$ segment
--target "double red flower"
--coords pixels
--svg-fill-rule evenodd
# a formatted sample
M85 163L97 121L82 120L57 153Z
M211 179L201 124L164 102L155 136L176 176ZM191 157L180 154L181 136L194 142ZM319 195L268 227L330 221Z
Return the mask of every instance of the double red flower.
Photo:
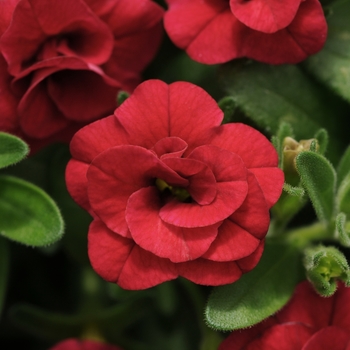
M71 143L72 160L68 164L66 175L67 186L73 198L93 216L94 220L90 227L88 237L88 252L93 268L106 280L114 282L127 289L143 289L182 276L196 283L208 285L221 285L235 281L257 264L263 251L264 240L269 224L269 209L279 198L283 183L283 173L277 166L277 155L272 145L262 134L248 126L239 123L220 126L223 114L213 99L202 89L189 83L179 82L168 85L156 79L140 84L133 94L116 110L114 115L95 122L78 131Z
M232 332L229 336L220 346L218 350L278 350L314 350L319 349L346 350L350 349L350 309L349 305L350 297L350 289L340 284L338 290L332 297L326 298L321 297L314 291L309 282L306 281L298 285L292 298L288 304L280 311L275 315L265 320L252 328Z
M322 8L318 0L175 0L166 0L169 8L165 15L165 28L172 41L179 47L186 50L191 58L201 63L210 64L223 63L239 57L246 57L270 64L297 63L320 50L325 43L327 32L327 26Z
M78 128L113 112L116 106L116 95L120 89L131 91L140 81L140 73L155 55L162 37L162 23L163 9L151 0L64 0L55 1L39 0L6 0L1 3L0 18L0 89L2 98L0 104L0 130L15 133L23 137L35 147L57 140L69 140Z

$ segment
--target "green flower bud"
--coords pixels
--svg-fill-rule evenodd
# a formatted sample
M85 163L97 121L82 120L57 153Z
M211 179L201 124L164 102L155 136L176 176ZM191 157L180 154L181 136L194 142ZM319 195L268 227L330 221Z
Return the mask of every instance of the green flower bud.
M337 280L341 280L348 286L350 286L350 271L349 266L345 257L336 247L327 247L320 245L318 246L309 248L305 250L304 263L307 277L318 293L322 296L327 297L333 295L337 287Z

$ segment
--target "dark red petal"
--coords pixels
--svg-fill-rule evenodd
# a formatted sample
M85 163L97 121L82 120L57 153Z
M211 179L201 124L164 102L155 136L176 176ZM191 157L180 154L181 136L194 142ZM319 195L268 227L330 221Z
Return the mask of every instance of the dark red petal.
M248 172L248 193L243 204L226 220L231 220L257 238L262 239L266 234L269 227L270 219L269 208L267 204L265 199L264 194L255 177L249 170Z
M119 278L118 283L119 286L125 289L133 290L137 290L149 288L161 283L177 278L178 276L175 265L170 260L166 259L160 258L150 253L135 245L124 265Z
M190 280L195 283L203 285L217 286L235 282L241 277L242 273L240 269L235 262L216 262L200 258L195 260L183 263L180 263L175 266L177 266L178 274Z
M253 269L257 265L260 260L263 253L264 248L265 240L261 240L256 250L250 255L249 256L236 261L238 266L244 273L249 271Z
M132 240L120 236L109 230L103 223L103 222L97 219L92 222L89 228L88 239L88 252L90 261L92 266L97 273L106 280L110 282L117 282L126 260L127 260L135 244Z
M275 315L281 323L288 322L299 322L314 328L315 329L319 329L327 326L331 324L332 317L334 312L333 308L334 296L329 298L323 298L316 293L308 281L304 281L297 286L292 297L292 298L284 308Z
M48 350L123 350L115 345L111 345L104 342L102 342L91 340L84 340L76 339L70 338L72 339L67 339L60 342L53 347L52 347Z
M335 327L331 326L320 330L311 337L303 347L302 350L345 350L350 343L350 333L340 328Z
M151 252L157 256L170 259L173 262L182 262L195 259L201 256L209 247L217 235L219 224L200 228L193 228L189 229L173 226L162 221L159 216L159 211L162 205L158 190L153 187L143 188L131 195L127 203L126 218L132 237L139 246L146 250Z
M165 159L171 157L181 157L187 148L188 146L186 142L181 139L177 137L167 137L160 140L156 143L152 149L157 155L160 159Z
M259 31L266 33L273 33L288 26L294 18L300 5L301 0L286 0L282 2L278 0L230 0L230 6L233 14L238 20L250 28Z
M70 150L73 157L89 164L96 156L106 150L115 146L127 144L127 136L125 131L118 121L113 115L94 122L80 129L74 136L70 145Z
M185 188L190 194L193 201L200 205L208 205L213 201L217 194L216 184L216 180L213 173L209 167L205 164L199 161L193 159L175 158L168 158L164 159L164 163L176 172L176 173L185 178L189 181L189 185Z
M48 3L44 0L28 0L34 15L39 24L42 31L48 37L59 35L61 36L60 41L57 41L57 45L58 51L67 55L75 55L94 64L101 64L107 61L112 53L113 45L113 36L107 25L96 16L82 0L75 0L74 2L67 0L56 1ZM21 31L26 30L24 27Z
M160 217L167 223L177 226L190 228L199 227L203 227L217 223L225 219L241 206L246 196L248 189L247 183L244 181L236 181L232 182L225 182L217 183L217 194L214 200L209 205L200 205L196 203L183 203L176 200L171 201L163 206L160 211Z
M66 168L65 177L66 185L69 192L73 199L82 207L86 210L90 212L91 208L88 197L87 188L87 173L89 165L80 161L72 159L68 163Z
M190 151L197 146L206 143L212 127L219 125L222 119L223 115L216 102L202 89L192 84L185 82L178 82L168 85L161 81L157 80L149 80L139 85L134 92L115 112L115 113L121 124L129 134L129 143L142 146L150 149L162 138L173 136L183 139L189 146L186 153Z
M131 194L143 187L147 187L153 184L158 175L166 181L170 179L181 184L187 185L187 181L181 178L175 173L165 167L157 157L152 152L137 146L131 146L125 145L111 148L98 155L92 162L87 172L88 184L88 193L89 201L93 210L107 226L111 230L125 237L130 237L129 229L125 219L125 212L128 200Z
M218 14L225 10L232 16L228 3L225 1L210 0L212 1L191 1L167 0L169 7L164 16L164 23L165 29L173 42L180 48L185 49L194 41L204 27L205 27L212 21L213 21ZM220 40L220 37L215 38Z
M248 349L251 350L299 350L304 349L303 346L312 335L314 331L313 329L305 325L295 322L297 323L292 323L277 325L273 326L265 331L260 339L254 341L249 345Z
M188 157L190 159L196 159L204 163L209 166L213 173L215 177L217 182L245 181L247 177L247 172L246 167L242 160L240 156L236 154L229 151L208 145L204 145L196 148Z
M277 168L249 168L250 172L253 173L264 195L267 204L269 208L273 206L277 201L281 195L284 182L284 174L282 170L276 167Z
M349 313L350 307L350 288L345 286L343 283L339 282L337 291L333 298L334 298L333 314L331 324L335 326L339 327L345 330L350 334L350 311Z
M1 17L0 26L0 37L1 37L5 30L6 30L10 23L12 18L13 12L17 4L20 0L5 0L7 1L2 1L0 9L0 19Z
M64 117L51 100L47 94L47 88L45 82L38 81L37 84L32 84L25 94L22 98L18 107L18 113L20 117L20 124L23 131L30 137L43 139L51 136L59 132L68 127L70 122L64 118Z
M244 163L247 168L273 167L277 167L278 163L278 156L276 151L270 141L262 134L258 131L247 125L239 123L233 123L229 124L226 124L216 129L216 134L213 138L210 144L237 154L241 157Z
M240 259L248 256L254 252L258 246L260 242L260 240L254 237L248 232L243 229L228 219L226 219L219 228L219 232L217 237L203 257L209 260L218 261L232 261Z
M48 93L56 105L66 118L74 121L87 123L108 115L112 113L117 106L116 97L119 87L115 86L111 86L106 83L101 76L92 71L80 70L64 70L51 75L48 80Z
M327 34L327 25L321 4L318 0L306 0L301 2L298 12L294 19L288 27L272 34L267 34L251 30L246 27L246 32L241 34L244 39L244 46L242 46L241 55L263 62L271 64L282 64L286 63L293 64L300 62L309 56L316 53L322 49L326 40Z

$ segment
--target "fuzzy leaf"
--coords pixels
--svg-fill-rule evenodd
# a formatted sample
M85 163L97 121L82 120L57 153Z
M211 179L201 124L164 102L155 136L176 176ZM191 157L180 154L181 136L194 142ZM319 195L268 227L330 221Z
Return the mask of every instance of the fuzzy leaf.
M338 187L340 184L347 175L348 174L350 173L350 146L349 146L344 153L338 165L337 170L338 180L337 178Z
M322 156L325 152L327 148L329 139L328 133L325 129L321 129L317 131L314 137L317 139L318 143L318 153L322 154Z
M261 321L274 313L284 306L291 296L295 287L299 280L300 259L298 251L294 248L280 243L270 243L266 245L263 257L255 269L241 277L242 278L233 284L217 287L215 288L209 298L205 313L207 323L213 328L224 331L233 330L249 327ZM285 277L287 273L288 278Z
M335 223L335 236L343 246L348 247L350 247L350 239L349 234L346 229L346 215L343 213L339 213L336 218Z
M0 131L0 169L16 163L23 159L29 152L29 148L27 144L19 138L10 134L5 133Z
M64 223L58 208L51 198L43 191L39 188L27 182L14 177L6 176L0 176L0 212L1 216L0 227L0 234L11 240L30 246L45 246L55 242L61 238L63 234Z
M336 175L334 168L326 158L319 154L309 151L303 151L296 158L297 169L300 175L302 183L308 194L315 210L316 214L321 221L330 221L333 213L334 197L335 193Z
M348 106L343 102L315 83L298 66L290 65L273 66L255 62L248 62L241 60L234 61L221 67L221 82L226 93L231 96L238 107L261 128L265 129L269 134L276 134L281 122L288 123L293 128L296 140L307 139L321 128L327 129L331 140L329 147L329 155L335 159L343 146L342 139L349 138L340 122L336 122L333 118L348 118Z
M347 100L350 101L350 23L349 19L350 7L350 0L339 0L334 2L330 6L330 14L327 18L328 26L328 35L326 43L323 49L317 54L310 57L305 63L306 68L319 79L334 90L334 91Z

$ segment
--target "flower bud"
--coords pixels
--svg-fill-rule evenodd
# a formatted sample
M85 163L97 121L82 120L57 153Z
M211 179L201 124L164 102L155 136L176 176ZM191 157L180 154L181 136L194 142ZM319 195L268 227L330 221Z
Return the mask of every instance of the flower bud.
M286 182L292 185L298 185L300 178L296 166L295 160L298 154L304 151L307 151L311 149L314 142L316 142L316 149L318 149L318 144L316 139L300 140L299 142L288 136L283 139L283 169L285 176Z
M307 277L318 293L322 296L327 297L333 295L337 287L337 280L342 280L348 287L350 284L350 273L349 266L345 257L336 247L327 247L320 245L319 246L310 248L305 251L304 264L306 271Z

